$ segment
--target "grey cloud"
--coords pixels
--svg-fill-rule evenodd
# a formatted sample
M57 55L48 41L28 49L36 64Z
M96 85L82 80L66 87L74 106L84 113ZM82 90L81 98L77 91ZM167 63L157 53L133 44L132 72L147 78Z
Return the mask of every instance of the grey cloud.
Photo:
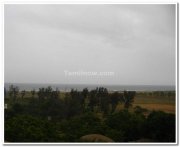
M175 84L175 5L5 5L5 82L45 82L64 83L68 82L77 83L91 83L126 84ZM64 77L64 70L76 70L83 69L93 71L106 71L110 70L116 72L116 76L110 78L92 79L91 77L85 78L73 78L69 80Z

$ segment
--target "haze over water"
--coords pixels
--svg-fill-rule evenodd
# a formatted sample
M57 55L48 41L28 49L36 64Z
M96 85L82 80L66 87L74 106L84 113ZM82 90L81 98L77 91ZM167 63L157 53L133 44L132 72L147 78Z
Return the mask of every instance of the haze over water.
M35 90L39 90L39 88L51 86L55 91L57 87L60 91L70 91L72 89L76 89L80 91L85 88L88 88L90 90L95 89L97 87L102 87L102 86L106 88L110 91L122 91L126 90L139 91L175 91L175 86L169 85L98 85L78 84L49 84L51 83L45 84L40 84L22 83L5 83L5 88L8 89L11 84L12 84L19 87L21 89L19 90L24 90L29 91L35 89Z

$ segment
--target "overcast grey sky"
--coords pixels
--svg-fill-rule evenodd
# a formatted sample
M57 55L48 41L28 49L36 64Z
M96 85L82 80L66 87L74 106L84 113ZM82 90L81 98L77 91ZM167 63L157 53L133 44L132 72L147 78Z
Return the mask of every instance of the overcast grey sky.
M4 17L5 23L4 27L5 41L4 47L5 53L5 82L13 82L24 83L28 82L35 83L66 83L93 84L124 84L170 85L175 85L175 5L166 4L162 5L152 5L148 4L144 5L101 5L77 5L5 5L5 10ZM96 72L106 71L115 72L114 76L93 77L91 76L65 76L64 70L71 71L98 71Z

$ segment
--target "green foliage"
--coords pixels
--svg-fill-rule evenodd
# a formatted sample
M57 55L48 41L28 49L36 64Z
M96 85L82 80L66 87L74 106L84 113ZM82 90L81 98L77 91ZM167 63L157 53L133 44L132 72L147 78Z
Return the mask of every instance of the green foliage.
M30 91L32 96L27 98L25 95L26 91L21 91L20 95L18 95L19 91L18 88L11 85L9 91L10 97L4 100L8 100L8 109L5 109L5 140L12 142L79 142L81 137L90 134L98 134L107 136L116 142L127 142L140 140L144 138L159 142L175 142L175 115L162 112L153 112L147 115L147 110L138 106L135 107L133 112L128 111L128 108L132 106L136 92L132 91L109 93L107 89L102 87L97 88L90 91L86 88L81 91L79 91L72 89L71 92L66 92L65 95L60 97L58 88L54 91L50 86L46 88L40 88L37 94L38 98L34 96L36 94L35 90ZM117 113L115 110L119 102L124 103L124 107L125 109ZM152 94L156 94L166 96L164 93L156 92ZM174 94L173 93L169 93L169 97Z
M7 91L5 87L4 90L4 98L7 98Z
M81 99L78 99L78 97L67 94L65 98L64 97L65 110L65 114L67 118L73 117L73 116L81 114L83 111L82 102L81 104Z
M137 114L143 115L144 113L148 112L148 110L139 106L137 106L134 108L134 112Z
M22 91L21 92L21 97L24 98L26 91L24 90Z
M106 120L106 124L112 129L114 130L118 130L120 134L123 134L123 141L129 141L136 140L141 137L141 133L143 124L145 120L145 118L144 117L140 115L136 115L131 113L126 110L123 110L123 111L109 115ZM119 139L114 141L122 141L122 137L120 138L118 138ZM113 136L116 138L118 137L117 136ZM115 134L118 133L117 131Z
M88 95L88 89L86 88L84 88L82 92L83 97L86 98Z
M132 106L132 102L133 103L136 92L134 91L127 91L129 92L125 91L124 92L124 108L127 109Z
M17 103L16 103L12 105L12 109L14 112L14 113L18 114L22 113L24 108L23 107L21 104Z
M31 92L32 96L33 99L36 93L34 88Z
M70 142L79 141L79 138L82 136L89 134L94 134L99 133L103 134L104 131L103 124L102 124L100 119L92 113L88 113L80 116L76 116L67 120L64 120L57 124L57 128L55 128L59 131L59 135L63 138L60 139L62 140Z
M124 132L123 132L120 130L109 128L106 130L105 136L107 136L111 138L116 142L123 142L125 140L124 136Z
M16 86L10 85L9 90L9 96L11 99L12 97L14 101L15 101L19 92L19 88Z
M56 131L50 123L46 121L39 118L32 117L32 116L19 115L12 118L5 122L5 139L11 142L48 142L55 141L57 140Z
M110 95L110 102L112 107L111 112L113 113L115 110L118 104L118 102L122 100L123 95L118 93L119 92L115 92L111 94Z
M153 111L148 117L145 126L146 130L145 135L150 138L158 142L175 142L175 116L176 115L172 114L165 113L161 111Z

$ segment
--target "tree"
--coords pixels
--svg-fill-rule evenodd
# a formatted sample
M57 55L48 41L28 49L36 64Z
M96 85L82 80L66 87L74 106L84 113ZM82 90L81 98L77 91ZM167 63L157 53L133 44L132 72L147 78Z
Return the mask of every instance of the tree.
M20 115L13 117L6 121L5 126L5 139L6 141L15 142L54 142L58 140L58 137L56 131L51 123L47 121L40 118L30 116L26 115Z
M9 90L9 95L12 99L13 97L14 102L15 101L17 97L19 92L19 89L16 85L15 87L12 85L10 85Z
M98 87L100 88L96 88L97 96L98 104L100 111L104 111L102 112L107 113L109 108L109 100L108 93L107 89L103 87Z
M78 97L79 93L78 95L77 91L71 90L71 91L70 95L68 92L65 96L64 101L66 108L65 106L66 111L66 115L68 118L73 116L81 114L83 111L82 103L81 102L81 98Z
M14 87L13 91L14 95L14 99L15 101L17 97L19 92L19 89L16 85L16 87Z
M4 89L4 98L8 97L7 96L7 91L5 87Z
M70 94L73 99L77 99L75 100L80 104L82 108L84 108L85 98L82 93L83 92L76 91L78 90L71 89L71 90Z
M81 115L75 116L71 118L61 121L62 122L58 124L56 130L60 132L61 132L62 141L63 139L66 142L76 142L81 140L79 140L82 136L93 133L94 134L104 134L105 130L104 126L101 122L101 121L95 114L90 112L91 113L86 113Z
M89 94L89 102L88 107L89 105L90 111L94 112L92 111L94 111L95 104L96 106L98 102L97 97L97 91L95 90L91 90Z
M114 113L108 116L106 120L105 121L106 125L111 129L107 129L110 130L114 131L112 132L114 134L109 135L113 140L117 141L121 141L125 142L134 141L140 138L142 134L143 126L143 125L145 121L145 117L144 117L141 115L136 115L127 111L128 110L123 110L118 113ZM108 133L112 133L111 132L108 131ZM116 135L120 134L119 135L119 136ZM107 135L108 137L108 134Z
M24 107L23 109L23 105L18 103L14 103L12 106L12 110L13 110L15 115L23 113Z
M110 101L108 96L104 97L101 97L101 102L100 106L101 110L105 115L108 114L109 110L109 103Z
M52 91L53 91L51 86L48 86L45 90L45 96L46 98L50 98L51 96Z
M175 116L174 114L170 114L160 111L154 111L150 113L146 121L145 129L146 127L145 134L146 136L154 140L154 141L163 142L175 142L175 133L176 129L175 124L176 126L175 120Z
M83 97L86 98L88 94L88 89L86 88L84 88L82 92Z
M124 107L125 109L129 109L130 106L131 108L133 101L134 103L134 99L136 92L134 91L127 91L129 92L125 91L124 92Z
M38 94L38 97L41 102L45 97L46 93L45 91L45 88L39 88L39 90L37 94Z
M120 99L120 94L117 92L113 93L110 95L110 102L112 107L111 112L114 112L116 108L116 106L117 106Z
M24 90L22 91L21 92L21 97L23 98L25 95L26 91Z
M34 88L31 92L32 96L33 99L35 95L35 90Z
M139 106L136 106L134 109L134 111L136 114L143 115L148 112L148 110Z
M58 99L59 97L59 91L52 91L51 94L51 99Z
M9 97L12 98L13 98L13 91L14 87L15 86L11 85L9 87Z

